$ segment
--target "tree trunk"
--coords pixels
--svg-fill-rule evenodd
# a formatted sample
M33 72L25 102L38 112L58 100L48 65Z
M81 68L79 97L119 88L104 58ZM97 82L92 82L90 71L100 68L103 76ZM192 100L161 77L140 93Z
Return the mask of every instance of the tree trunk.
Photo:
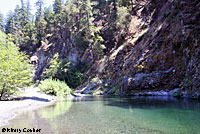
M5 85L5 83L2 88L2 90L0 94L0 101L1 101L4 93Z
M116 0L114 0L113 3L114 8L113 9L116 13L117 11L117 7Z

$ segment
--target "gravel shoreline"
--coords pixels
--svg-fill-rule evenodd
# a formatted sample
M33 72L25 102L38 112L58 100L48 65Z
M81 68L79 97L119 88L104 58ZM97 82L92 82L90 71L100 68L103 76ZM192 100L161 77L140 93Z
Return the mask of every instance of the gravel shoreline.
M16 114L22 112L29 110L31 110L46 106L51 105L52 105L57 102L57 97L49 95L43 94L45 93L40 92L38 88L27 88L22 92L24 93L20 96L21 100L11 101L0 101L0 127L7 125L8 125L8 121L14 118L15 118Z

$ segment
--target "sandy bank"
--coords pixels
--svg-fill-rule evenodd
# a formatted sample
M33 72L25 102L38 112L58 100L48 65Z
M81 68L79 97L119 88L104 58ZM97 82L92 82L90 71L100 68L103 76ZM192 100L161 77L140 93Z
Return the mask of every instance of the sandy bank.
M0 101L0 126L2 126L7 125L9 120L14 118L16 114L16 113L29 110L36 109L40 107L47 106L47 105L51 105L57 101L57 97L44 94L45 93L40 92L38 88L26 88L23 92L23 94L19 97L24 99L20 100L14 101Z

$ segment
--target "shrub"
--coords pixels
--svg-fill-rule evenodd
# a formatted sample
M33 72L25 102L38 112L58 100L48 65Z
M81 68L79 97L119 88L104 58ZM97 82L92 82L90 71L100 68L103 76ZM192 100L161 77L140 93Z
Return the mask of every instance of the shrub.
M92 83L101 84L103 82L97 77L93 77L95 78L92 78L90 82Z
M114 87L114 89L113 87L111 93L113 94L117 93L118 89L119 88Z
M117 15L116 24L117 29L124 28L129 24L130 20L127 20L131 18L130 14L128 10L128 8L124 7L119 7L117 11Z
M84 79L83 74L84 73L81 73L79 68L77 67L82 65L78 64L76 65L78 66L71 65L73 64L69 62L65 59L64 59L60 61L59 59L59 55L57 53L54 57L54 59L50 62L50 66L44 73L44 77L47 79L52 77L54 79L58 79L62 81L65 81L69 87L74 88L80 85L83 79Z
M41 82L38 87L39 87L41 91L46 92L44 93L55 95L60 97L64 97L71 94L71 90L66 83L59 80L54 80L51 78L47 79L43 80L45 81L41 81Z

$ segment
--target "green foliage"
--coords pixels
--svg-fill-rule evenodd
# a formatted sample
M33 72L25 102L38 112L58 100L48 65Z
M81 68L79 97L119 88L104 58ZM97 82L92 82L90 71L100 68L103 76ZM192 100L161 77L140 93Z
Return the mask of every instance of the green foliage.
M19 52L18 48L13 43L11 38L0 31L0 99L6 95L7 96L8 96L15 93L16 92L18 87L28 86L31 82L31 67L28 63L27 56L21 52Z
M112 87L111 94L113 94L117 93L118 89L119 88L114 87L113 89Z
M117 11L116 27L117 29L124 28L128 25L126 24L129 24L130 20L131 17L127 7L119 7Z
M101 80L97 77L93 77L95 78L91 78L93 79L89 82L99 84L101 83Z
M178 91L174 92L173 95L174 97L178 97L180 95Z
M43 80L45 81L41 81L41 85L40 83L39 86L37 87L39 87L41 91L46 92L44 93L55 95L60 97L64 97L71 94L71 90L66 83L58 80L54 80L50 78L48 79Z
M42 42L43 40L44 42L46 34L45 32L46 26L46 22L44 18L43 7L44 3L43 0L38 0L36 3L37 10L36 15L35 25L37 33L36 36L38 43L38 47L41 46Z
M95 58L99 59L100 56L103 56L103 50L106 48L104 44L101 43L105 40L99 35L97 34L93 36L93 42L94 40L93 45L94 43L93 48Z
M47 78L53 77L53 79L56 75L57 74L60 62L59 59L59 55L57 54L56 53L50 63L50 67L44 72L44 77Z
M0 13L0 31L4 31L3 26L3 14Z
M54 79L58 79L62 81L65 81L70 87L74 88L80 85L83 79L84 79L83 74L84 73L81 73L79 68L78 67L73 65L65 59L61 61L59 59L59 55L57 54L56 53L53 59L50 63L50 67L44 72L44 76L45 78L49 78L52 77Z
M181 82L180 86L188 89L192 89L194 81L191 79L185 79Z
M55 0L53 6L53 10L55 13L56 14L60 14L62 10L63 4L62 0Z
M46 22L46 27L45 32L47 35L50 34L52 35L54 30L54 24L55 20L54 19L54 13L52 7L51 6L49 7L44 9L44 19Z
M5 32L8 34L12 34L12 35L14 39L14 43L20 47L20 50L28 52L35 50L36 44L37 44L36 35L37 31L36 30L35 25L32 21L32 16L30 12L30 4L28 0L27 5L24 4L23 0L21 2L22 6L21 7L17 5L14 11L15 12L10 12L7 18L5 28Z
M5 28L5 32L8 34L9 33L14 33L16 26L15 28L14 15L12 12L9 12L6 22Z

